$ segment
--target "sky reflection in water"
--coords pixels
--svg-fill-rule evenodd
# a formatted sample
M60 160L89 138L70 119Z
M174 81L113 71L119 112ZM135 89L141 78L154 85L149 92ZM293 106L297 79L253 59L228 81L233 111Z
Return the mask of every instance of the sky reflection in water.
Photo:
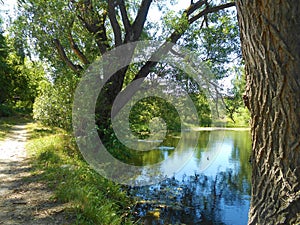
M228 224L241 225L247 223L250 197L251 165L249 161L251 148L251 139L249 131L230 131L218 130L216 131L200 131L200 135L196 149L189 146L189 140L181 147L175 151L169 148L165 150L163 148L141 153L135 159L135 163L147 165L156 162L161 162L160 171L156 171L157 175L163 175L166 170L170 169L173 163L182 163L181 159L186 155L190 156L189 161L182 165L182 169L175 174L173 178L168 179L156 185L141 187L128 188L129 194L136 198L137 204L132 210L140 224ZM177 134L172 134L160 145L171 147L177 145L179 139ZM191 139L196 136L194 132L183 134L188 135ZM168 164L163 164L166 158L170 159Z

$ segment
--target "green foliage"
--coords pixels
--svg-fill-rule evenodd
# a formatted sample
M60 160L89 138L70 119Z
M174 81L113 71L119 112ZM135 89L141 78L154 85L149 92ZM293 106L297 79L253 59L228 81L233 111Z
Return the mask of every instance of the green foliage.
M75 42L79 47L82 52L87 58L91 62L95 60L98 55L97 45L95 41L95 36L90 34L83 25L83 21L78 18L80 17L88 21L98 18L95 14L85 10L83 5L87 3L83 0L75 1L70 1L54 0L50 2L38 0L26 0L22 1L19 1L20 16L14 21L13 31L16 37L19 37L25 40L29 37L31 46L27 46L27 51L32 51L52 66L50 68L55 68L56 76L69 70L65 63L61 59L54 51L55 47L53 40L57 38L65 49L66 54L75 64L79 64L78 59L71 48L69 39L71 34ZM107 3L104 1L93 1L93 9L100 13L103 13Z
M149 134L150 130L149 125L151 119L155 117L162 118L165 122L167 126L168 130L180 130L181 124L179 116L175 108L171 104L160 98L156 97L150 97L143 99L133 106L129 118L131 128L136 134L145 135Z
M15 115L15 112L12 108L12 107L6 104L0 104L0 117L9 117Z
M211 125L212 121L210 106L208 102L207 97L201 92L199 93L191 93L190 96L193 101L197 111L199 120L199 126L206 127Z
M227 120L227 122L226 126L231 127L249 127L250 125L250 115L249 111L246 107L242 106L242 107L237 108L233 114L232 115L233 120L231 119Z
M78 81L77 77L70 74L66 74L65 76L60 77L56 80L54 84L48 81L43 80L39 84L38 93L39 93L34 103L33 110L33 118L40 121L45 125L54 126L60 127L67 130L72 130L72 105L74 92Z
M13 114L15 110L23 112L31 111L34 100L37 94L37 90L38 84L44 77L44 71L42 66L40 63L29 61L20 51L23 49L16 49L15 47L16 39L5 38L1 32L0 37L0 89L1 93L0 98L0 116L9 116Z
M35 54L50 64L52 78L55 82L47 84L45 88L39 95L34 104L34 118L39 120L48 125L60 127L71 130L71 108L74 89L78 81L75 75L64 76L70 74L71 68L79 78L85 68L100 55L116 46L116 40L117 36L115 31L120 25L121 39L126 43L132 41L124 37L132 37L140 28L142 31L135 41L144 39L167 40L171 33L179 37L184 33L186 34L177 42L193 50L198 51L200 56L212 69L216 68L214 77L225 77L224 64L231 61L229 54L238 55L238 32L236 19L227 11L220 12L206 16L207 23L190 24L189 19L208 6L204 5L190 15L185 12L176 13L168 9L166 4L159 1L155 3L164 14L162 23L154 23L147 21L145 25L140 21L135 23L143 27L134 27L134 19L140 9L140 1L126 1L125 6L129 22L132 23L132 32L122 21L123 17L119 5L115 4L116 19L118 24L110 22L110 18L107 1L68 1L56 0L49 2L38 0L19 1L20 15L14 23L13 31L16 38L16 46L21 50L27 45L19 40L30 38L30 43L27 47L27 54L29 49L34 50L29 46L34 46ZM140 102L140 107L134 108L130 118L133 130L138 133L148 132L149 128L147 124L152 117L165 117L169 129L176 130L180 129L180 122L175 109L155 100L154 103ZM211 123L209 108L204 97L193 95L199 115L200 125L207 126ZM124 76L118 76L118 82L113 81L112 87L119 83L123 84L123 89L129 84L144 65L134 65L129 67ZM114 95L113 91L107 94L104 89L105 98L100 97L99 103L103 98L105 103L96 108L97 118L108 118L108 115L99 116L105 111L97 108L110 109ZM165 77L171 77L182 83L190 81L176 72L172 74L169 70ZM85 56L88 62L84 61L78 54L79 51ZM198 88L187 91L197 94ZM83 69L78 72L71 64ZM157 73L157 69L151 67L152 74ZM18 51L21 56L24 51ZM57 45L58 40L60 44L60 49ZM144 11L146 16L149 11ZM101 26L102 21L106 22ZM189 88L190 84L185 86ZM118 86L115 90L119 90Z
M1 28L0 29L0 94L1 92L0 99L0 108L1 106L0 113L0 117L2 113L2 108L6 107L1 105L4 103L9 97L10 89L10 81L8 78L8 74L10 73L11 69L8 63L8 61L9 49L5 38L1 29ZM0 18L0 27L3 25L2 24L2 22Z
M181 17L178 17L174 11L169 11L164 17L164 32L169 31L169 32L174 30L175 31L178 33L184 33L188 28L190 26L188 20L186 13L183 13Z
M44 70L41 64L36 62L32 62L25 58L24 62L14 54L10 54L10 62L12 66L13 70L10 74L12 83L12 89L10 93L11 98L9 99L9 103L13 105L15 109L31 111L33 106L34 100L38 93L38 83L45 79L45 75Z
M226 96L224 100L225 100L227 115L229 117L228 126L238 126L247 127L249 126L250 116L249 111L245 106L243 100L243 95L245 91L246 82L244 70L240 68L236 68L236 73L235 77L232 81L232 85L233 87L229 92L228 96Z
M177 99L178 101L175 108L172 104L163 99L156 97L150 97L143 99L133 106L129 117L130 125L133 132L142 137L149 134L150 130L149 125L152 118L158 117L163 119L166 124L168 131L179 131L181 128L181 123L184 119L188 124L194 123L190 120L194 120L197 118L180 118L180 117L176 109L176 107L180 107L180 98ZM205 94L201 93L193 93L189 94L197 111L199 120L199 126L210 126L211 122L211 114L210 107L207 100Z
M48 183L48 185L54 189L55 194L55 198L63 202L67 202L71 203L71 213L76 214L77 218L76 224L94 224L105 225L110 224L114 225L125 224L131 224L128 216L128 207L132 204L125 192L122 191L120 186L113 183L103 178L86 164L75 146L74 140L69 134L58 128L50 128L35 124L29 126L31 136L29 142L26 147L30 152L33 157L32 161L37 173L39 173L42 180Z
M193 25L191 29L188 31L184 37L183 43L184 45L198 53L201 60L207 64L217 79L223 78L229 75L231 66L229 63L234 62L235 65L240 65L242 56L241 57L239 34L238 24L235 11L232 12L224 10L213 14L209 14L206 18L201 24L202 28L199 30L199 24Z

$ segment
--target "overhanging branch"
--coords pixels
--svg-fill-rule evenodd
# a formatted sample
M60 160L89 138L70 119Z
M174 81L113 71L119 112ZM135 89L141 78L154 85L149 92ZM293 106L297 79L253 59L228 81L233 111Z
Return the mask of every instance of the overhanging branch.
M174 31L166 40L164 44L159 48L153 54L149 60L141 69L136 75L133 80L138 80L136 79L144 78L149 74L151 70L157 63L158 59L165 55L166 53L172 49L170 44L169 46L169 42L175 43L181 38L185 31L185 30L180 33L178 31ZM223 5L222 5L205 9L189 20L190 24L195 21L204 16L210 13L219 11L220 10L230 7L235 6L235 3L228 3ZM202 5L206 3L206 1L199 1L186 10L186 12L192 13L193 12L198 8L195 7L201 7ZM198 19L193 19L193 18L197 18ZM201 28L203 25L202 23Z
M203 10L199 13L190 19L189 20L189 24L191 24L196 21L200 18L210 13L216 12L223 9L235 6L235 2L230 2L232 3L228 3L221 5L213 7L210 7Z
M70 42L71 48L76 55L80 60L80 61L86 65L89 65L90 63L86 56L83 53L79 48L77 44L75 42L73 37L71 33L71 32L70 30L68 37L68 38Z
M58 54L62 60L66 63L68 67L74 71L74 72L79 73L83 68L79 65L74 64L67 56L63 47L58 39L54 39L53 41L58 53Z
M167 54L171 50L173 45L169 42L176 43L182 36L186 30L180 31L182 32L175 31L167 38L163 45L158 48L152 55L150 58L139 71L136 75L133 80L137 82L134 86L136 90L127 90L127 88L123 89L124 96L122 101L122 104L118 104L117 108L111 113L113 118L124 106L137 90L139 85L141 85L143 81L157 64L160 58ZM222 5L205 9L190 19L189 20L189 24L194 22L200 18L210 13L218 11L235 5L235 3L229 3ZM192 5L184 12L187 14L192 14L195 10L200 8L207 1L200 1Z

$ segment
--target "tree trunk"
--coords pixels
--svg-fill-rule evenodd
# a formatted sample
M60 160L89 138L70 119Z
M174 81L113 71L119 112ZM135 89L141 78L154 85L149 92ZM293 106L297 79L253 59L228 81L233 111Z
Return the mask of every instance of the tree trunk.
M247 85L244 101L251 113L252 120L251 124L253 145L252 150L252 162L253 166L252 183L252 197L248 224L300 224L300 15L300 4L299 0L282 1L278 0L237 0L238 16L241 33L242 48L245 61Z
M127 67L120 70L113 75L104 86L98 97L96 107L95 109L96 123L99 129L98 129L100 137L103 138L105 134L110 129L111 125L111 111L114 101L119 93L121 92L127 68Z

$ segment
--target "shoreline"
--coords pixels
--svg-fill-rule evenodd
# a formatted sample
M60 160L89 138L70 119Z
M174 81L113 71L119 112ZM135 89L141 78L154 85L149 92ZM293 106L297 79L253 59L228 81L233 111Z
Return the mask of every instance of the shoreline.
M244 131L249 130L249 132L251 128L249 127L195 127L187 129L190 131L208 131L221 130L225 130L240 131Z

